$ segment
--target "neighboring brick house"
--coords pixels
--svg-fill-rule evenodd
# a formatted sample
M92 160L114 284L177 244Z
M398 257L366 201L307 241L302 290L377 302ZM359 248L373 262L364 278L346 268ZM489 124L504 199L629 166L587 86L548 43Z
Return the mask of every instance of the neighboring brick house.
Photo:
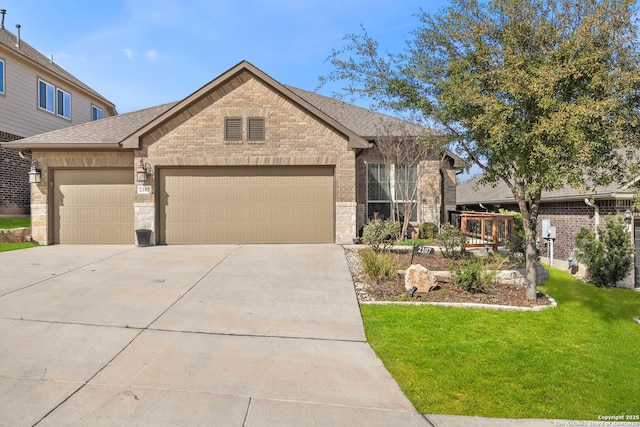
M588 192L581 192L568 186L560 190L549 192L543 192L538 216L538 243L542 260L548 263L548 246L542 235L542 225L544 220L548 220L550 225L556 228L556 238L554 242L554 266L561 268L568 268L567 260L576 254L575 238L581 228L585 227L592 231L599 227L604 228L604 217L609 214L624 215L627 210L633 214L636 190L623 185L613 184L606 187L598 187ZM458 185L456 194L458 209L463 210L497 212L500 208L513 211L519 210L512 194L508 187L501 181L494 187L488 185L475 187L481 176ZM640 218L632 218L632 230L636 247L636 278L640 278L637 272L640 265ZM635 285L640 286L637 279Z
M0 29L0 143L7 142L117 114L114 105L103 97L9 31L2 25ZM29 213L30 202L28 176L30 165L29 153L22 153L0 147L0 215L23 215Z
M367 216L367 174L365 159L374 157L376 126L383 123L409 127L407 122L302 90L286 87L244 60L181 101L6 143L6 147L19 150L30 149L40 165L41 183L32 185L32 235L40 244L63 243L134 243L136 230L152 230L150 244L237 243L352 242ZM443 160L428 160L423 165L434 170L429 176L430 198L421 198L417 220L440 222L446 209L454 209L455 174L456 160L451 154Z

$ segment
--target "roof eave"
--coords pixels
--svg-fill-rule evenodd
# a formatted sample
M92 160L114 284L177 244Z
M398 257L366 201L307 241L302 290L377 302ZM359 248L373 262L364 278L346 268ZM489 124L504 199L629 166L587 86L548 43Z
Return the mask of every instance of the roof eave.
M97 143L85 143L81 142L69 143L49 143L41 142L22 144L19 141L7 142L0 144L1 147L17 150L37 150L80 149L87 149L91 150L98 149L107 149L109 150L122 149L121 145L117 142Z

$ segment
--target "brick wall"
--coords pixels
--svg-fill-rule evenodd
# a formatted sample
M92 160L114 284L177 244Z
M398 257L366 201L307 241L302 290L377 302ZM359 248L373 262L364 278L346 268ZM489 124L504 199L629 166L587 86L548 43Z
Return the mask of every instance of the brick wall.
M585 204L583 200L573 202L542 203L539 213L538 232L541 237L541 228L542 220L550 220L550 224L556 227L557 233L557 237L554 243L554 254L555 258L565 260L570 256L575 246L575 238L582 226L587 228L591 231L595 231L596 221L595 209ZM594 202L598 206L599 214L599 227L604 228L604 217L609 214L616 214L623 215L626 209L631 209L632 200L598 200ZM546 255L546 250L541 252L541 255Z
M0 147L0 215L28 215L30 212L30 197L28 177L28 173L30 169L30 162L20 157L17 151ZM21 139L21 137L0 131L0 143Z

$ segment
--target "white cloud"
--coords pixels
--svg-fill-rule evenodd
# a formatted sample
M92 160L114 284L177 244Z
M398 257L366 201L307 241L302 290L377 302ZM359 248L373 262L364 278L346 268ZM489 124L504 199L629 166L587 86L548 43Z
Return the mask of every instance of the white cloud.
M133 59L133 50L128 48L124 48L126 49L121 49L122 52L126 55L128 59Z
M144 53L144 57L145 57L153 62L157 61L158 59L158 52L153 49L151 49Z

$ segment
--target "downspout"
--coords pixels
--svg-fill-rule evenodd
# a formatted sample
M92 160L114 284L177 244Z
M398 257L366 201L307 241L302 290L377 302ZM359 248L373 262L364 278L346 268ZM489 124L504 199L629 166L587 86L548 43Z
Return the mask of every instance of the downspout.
M585 198L584 201L586 205L591 207L594 208L594 227L596 239L597 241L599 238L599 234L598 230L600 222L599 212L599 208L598 206L593 199Z

